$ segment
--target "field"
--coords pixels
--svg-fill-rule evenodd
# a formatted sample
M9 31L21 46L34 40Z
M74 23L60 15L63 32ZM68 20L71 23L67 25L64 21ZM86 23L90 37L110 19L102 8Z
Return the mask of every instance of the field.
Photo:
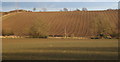
M118 40L116 39L112 39L104 40L106 39L90 40L91 39L87 40L78 40L62 39L3 39L3 60L89 60L87 59L92 60L101 60L99 59L105 60L110 59L108 60L113 60L117 59L118 55L118 47L117 49L118 44Z
M15 13L11 13L7 15L4 15L2 19L3 19L2 23L2 27L3 31L7 31L12 32L16 35L27 35L30 30L31 32L30 28L35 24L38 25L40 30L48 34L49 35L65 35L65 33L69 36L75 35L73 36L78 37L83 37L95 35L97 31L104 30L102 29L109 30L106 32L117 32L118 30L118 10L112 10L108 11L106 10L104 11L71 11L63 12L65 11L61 12L23 12ZM48 32L45 32L46 31Z

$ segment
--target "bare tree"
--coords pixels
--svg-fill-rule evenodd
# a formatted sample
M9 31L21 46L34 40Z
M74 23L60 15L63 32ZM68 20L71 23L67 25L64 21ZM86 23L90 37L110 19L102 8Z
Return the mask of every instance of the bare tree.
M36 11L36 8L33 8L33 11Z
M82 11L87 11L87 8L82 8Z
M68 11L68 9L67 8L63 8L64 11Z
M81 10L77 8L75 11L79 11Z
M110 8L108 9L106 10L114 10Z

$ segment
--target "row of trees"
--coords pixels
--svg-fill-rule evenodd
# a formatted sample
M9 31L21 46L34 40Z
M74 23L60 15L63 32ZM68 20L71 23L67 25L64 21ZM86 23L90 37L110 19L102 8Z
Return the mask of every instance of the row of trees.
M64 8L59 11L88 11L88 9L86 8L82 8L81 10L77 8L75 10L67 9L69 8ZM46 10L47 12L47 8L42 8L41 11L45 12ZM37 9L38 8L33 8L34 13ZM108 9L106 10L115 10L110 8Z
M59 11L69 11L69 9L67 8L63 8L63 9ZM47 11L47 8L42 8L41 11L45 11L43 12ZM82 11L87 11L87 8L82 8ZM34 13L37 9L38 8L33 8ZM76 8L78 9L74 10L75 11L80 11L80 9ZM70 11L71 11L71 10L70 9Z

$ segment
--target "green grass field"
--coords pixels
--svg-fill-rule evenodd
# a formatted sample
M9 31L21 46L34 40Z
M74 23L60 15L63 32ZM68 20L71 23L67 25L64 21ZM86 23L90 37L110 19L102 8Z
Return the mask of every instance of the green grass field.
M118 40L116 39L110 39L106 40L101 39L97 40L78 40L62 39L3 39L3 60L109 60L107 59L112 60L117 59L118 55Z

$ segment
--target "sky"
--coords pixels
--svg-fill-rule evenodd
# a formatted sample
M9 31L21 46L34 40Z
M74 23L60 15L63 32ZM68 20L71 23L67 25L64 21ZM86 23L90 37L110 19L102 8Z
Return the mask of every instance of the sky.
M116 2L120 1L120 0L2 0L0 1L7 2L17 2L15 1L20 2Z
M2 11L9 11L17 9L20 9L31 10L32 12L33 8L36 8L36 11L42 11L43 8L46 8L48 12L49 11L59 11L63 9L64 8L68 8L68 10L75 10L77 8L81 10L83 8L87 8L89 10L102 10L111 9L109 8L113 9L117 9L118 7L118 3L116 2L16 2L18 3L14 2L2 2Z

